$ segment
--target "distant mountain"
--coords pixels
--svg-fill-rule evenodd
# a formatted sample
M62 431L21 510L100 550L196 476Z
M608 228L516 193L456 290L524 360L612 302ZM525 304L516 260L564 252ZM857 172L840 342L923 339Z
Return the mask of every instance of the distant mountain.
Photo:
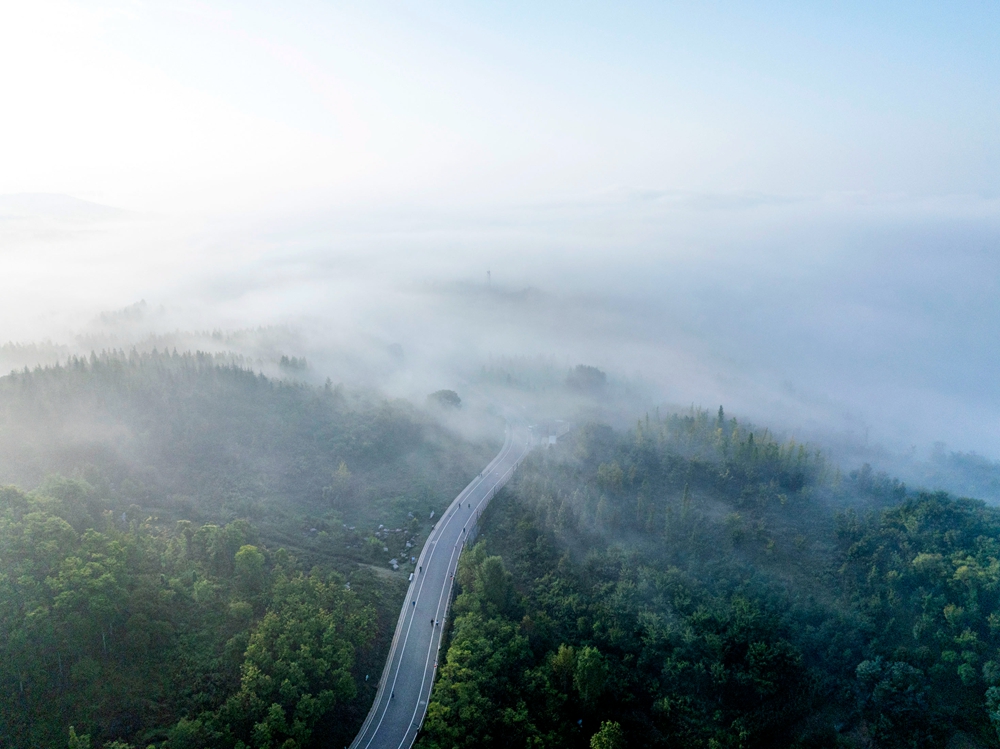
M126 217L130 212L117 208L79 199L68 195L43 193L18 193L16 194L0 195L0 221L32 219L47 219L81 221L96 221Z

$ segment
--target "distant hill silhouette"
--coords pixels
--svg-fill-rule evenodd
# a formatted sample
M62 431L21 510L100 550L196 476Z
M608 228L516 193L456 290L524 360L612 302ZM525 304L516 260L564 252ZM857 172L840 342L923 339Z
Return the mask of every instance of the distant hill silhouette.
M106 220L127 217L130 212L117 208L88 201L62 194L38 193L18 193L14 194L0 195L0 220L48 219L82 221L91 221Z

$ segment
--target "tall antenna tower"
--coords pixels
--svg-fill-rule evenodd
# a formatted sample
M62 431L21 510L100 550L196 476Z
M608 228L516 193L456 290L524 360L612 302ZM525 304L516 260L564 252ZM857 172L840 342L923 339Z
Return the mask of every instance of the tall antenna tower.
M489 288L491 285L491 272L489 269L487 272L487 284Z

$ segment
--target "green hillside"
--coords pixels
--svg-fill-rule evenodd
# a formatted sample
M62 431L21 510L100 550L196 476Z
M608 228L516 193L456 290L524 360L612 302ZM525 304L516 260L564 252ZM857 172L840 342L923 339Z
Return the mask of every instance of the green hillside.
M485 515L480 542L462 561L449 645L440 670L419 747L907 747L998 746L1000 702L1000 511L974 501L916 492L865 469L843 477L813 451L724 419L704 412L645 421L627 435L596 425L585 426L558 446L534 455Z
M326 726L326 735L348 736L366 711L364 671L376 668L390 631L404 582L387 585L368 570L353 573L350 587L342 574L318 568L305 572L286 551L266 549L248 522L198 526L183 520L170 532L136 520L123 524L109 511L100 525L79 521L79 503L102 506L91 488L81 482L63 481L31 496L12 488L0 491L0 679L5 697L0 703L0 745L15 747L66 746L71 725L76 735L96 746L146 746L154 742L172 747L223 746L313 746L314 727Z
M368 556L363 546L380 524L401 528L415 516L441 510L494 453L504 428L498 419L496 444L471 445L404 401L328 386L320 388L271 380L232 363L228 357L200 354L110 352L0 378L0 482L33 489L53 473L85 480L115 511L174 520L226 522L239 518L251 520L268 542L279 543L309 558L317 553L388 562L389 555Z
M0 482L18 485L0 490L0 742L0 747L75 746L254 747L307 747L349 741L368 710L405 588L409 559L420 548L434 512L439 513L496 451L498 444L470 444L407 403L328 386L319 388L268 380L223 358L196 354L113 352L0 378Z

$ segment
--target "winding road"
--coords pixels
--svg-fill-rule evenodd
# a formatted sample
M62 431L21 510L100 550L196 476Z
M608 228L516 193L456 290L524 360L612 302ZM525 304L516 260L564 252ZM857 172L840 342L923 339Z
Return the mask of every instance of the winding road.
M408 749L414 742L425 715L436 672L441 641L459 556L482 511L496 492L508 481L518 464L534 445L529 427L517 421L508 420L503 448L490 464L455 499L432 530L422 550L400 614L387 661L372 708L359 733L351 745L351 749Z

